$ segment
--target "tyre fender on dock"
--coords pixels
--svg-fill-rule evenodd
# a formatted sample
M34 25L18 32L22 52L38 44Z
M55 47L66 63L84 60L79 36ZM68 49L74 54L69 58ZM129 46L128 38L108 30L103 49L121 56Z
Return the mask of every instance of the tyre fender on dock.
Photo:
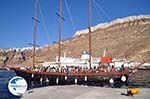
M67 80L67 78L69 77L65 76L65 80Z
M56 78L56 84L60 83L59 82L59 78Z
M110 84L114 84L114 79L112 78L110 78L109 81Z
M127 80L126 76L122 75L124 76L121 76L121 81L124 82Z
M49 80L48 77L46 75L46 81L48 84Z
M40 83L42 84L43 81L43 77L40 78Z
M87 81L88 77L86 75L84 78L84 81Z
M31 77L34 78L34 74L32 74Z
M75 78L74 82L76 85L78 81L77 78Z

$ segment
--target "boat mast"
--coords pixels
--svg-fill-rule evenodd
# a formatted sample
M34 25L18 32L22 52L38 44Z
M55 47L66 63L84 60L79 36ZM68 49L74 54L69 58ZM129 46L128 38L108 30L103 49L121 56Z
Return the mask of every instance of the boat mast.
M89 33L89 67L91 70L91 55L92 57L91 48L91 0L88 0L88 22L89 28L88 26L89 31L88 35Z
M36 43L36 38L37 24L38 20L37 19L38 5L38 0L36 0L35 7L35 14L33 18L32 18L34 21L34 26L33 39L33 67L35 67L35 57Z
M59 0L59 44L58 57L58 64L60 67L60 62L61 50L61 46L60 41L61 43L61 39L62 25L62 0Z

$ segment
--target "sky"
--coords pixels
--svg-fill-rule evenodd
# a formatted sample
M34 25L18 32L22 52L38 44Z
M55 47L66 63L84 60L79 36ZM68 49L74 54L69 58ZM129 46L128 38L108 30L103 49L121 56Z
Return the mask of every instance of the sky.
M12 48L18 47L20 48L29 46L31 46L27 44L33 42L33 34L34 26L33 22L32 17L34 17L35 7L35 0L0 0L0 48ZM92 12L91 25L93 26L97 24L105 22L109 22L115 19L128 16L137 15L145 15L150 14L150 0L92 0ZM39 0L41 12L43 14L38 14L38 20L40 21L37 26L37 39L36 41L37 45L43 46L44 45L48 43L53 43L53 41L58 41L58 17L55 12L59 12L59 0ZM65 21L62 22L62 39L64 39L72 37L77 30L79 30L84 29L88 27L88 0L62 0L63 2L63 10L62 14ZM69 9L69 14L67 8L67 6Z

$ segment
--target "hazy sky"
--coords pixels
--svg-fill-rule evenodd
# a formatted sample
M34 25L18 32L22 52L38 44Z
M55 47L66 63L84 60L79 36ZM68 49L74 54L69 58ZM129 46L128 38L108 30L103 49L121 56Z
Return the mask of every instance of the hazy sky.
M22 47L29 46L28 43L32 43L33 33L33 22L32 18L34 15L35 0L0 0L0 35L1 33L0 40L0 47L2 48L15 47ZM92 25L95 25L99 23L106 22L113 20L119 17L123 17L133 15L150 14L150 0L92 0ZM38 23L37 36L37 44L39 45L43 45L49 42L57 41L58 35L58 17L56 16L56 12L58 12L59 6L58 8L59 2L59 0L39 0L40 2L41 9L46 26L48 33L47 35L45 28L45 27L41 18L39 14L38 19L41 23ZM88 18L87 14L88 10L88 0L66 0L74 25L74 28L71 22L70 18L65 5L65 0L61 0L63 1L63 16L65 19L65 21L63 21L62 38L68 38L72 36L75 32L76 31L88 27Z

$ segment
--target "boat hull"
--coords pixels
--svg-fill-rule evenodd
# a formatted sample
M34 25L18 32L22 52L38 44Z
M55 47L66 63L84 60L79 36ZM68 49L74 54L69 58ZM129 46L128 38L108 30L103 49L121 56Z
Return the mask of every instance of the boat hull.
M127 85L128 74L129 74L128 70L127 70L120 72L101 72L97 73L93 72L89 72L85 73L77 72L68 73L68 72L63 73L59 72L38 72L29 70L25 70L17 68L10 68L12 69L16 72L17 76L21 76L22 77L27 81L29 88L44 86L53 85L61 85L78 84L87 85L102 86L106 86L104 85L110 86L108 85L113 86L121 87L123 85ZM121 81L121 77L124 76L126 77L126 81ZM113 83L110 83L109 79L113 79Z

